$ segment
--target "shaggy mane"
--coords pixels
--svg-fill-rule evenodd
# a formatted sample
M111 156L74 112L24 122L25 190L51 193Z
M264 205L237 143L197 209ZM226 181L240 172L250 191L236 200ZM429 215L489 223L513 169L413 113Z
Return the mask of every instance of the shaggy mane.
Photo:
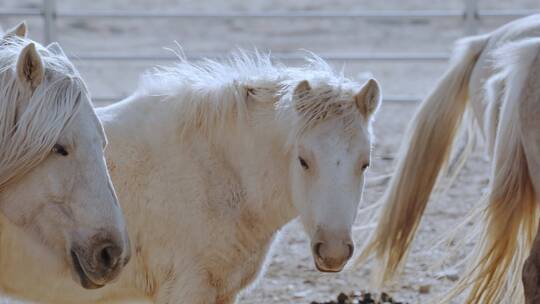
M250 53L241 50L220 61L205 59L197 63L189 62L183 54L178 54L179 62L171 67L159 67L144 75L136 95L162 96L166 100L172 100L179 103L180 120L184 134L190 128L204 129L208 132L217 127L230 123L243 121L248 117L247 99L251 98L258 103L271 103L277 113L276 118L288 123L293 122L293 136L298 136L318 123L329 119L342 118L350 125L360 116L354 102L354 96L359 90L361 85L344 77L343 72L336 73L323 59L311 53L305 57L306 64L299 67L287 67L281 63L273 61L270 55L260 53L256 51ZM299 98L293 98L293 91L302 80L307 80L312 88L309 93Z
M52 51L31 40L12 36L3 40L0 33L0 190L13 180L32 169L48 155L64 128L79 109L81 96L88 94L85 84L71 63L61 51ZM16 67L19 54L30 43L34 43L43 61L45 72L45 76L42 82L32 93L18 81L16 74ZM21 103L26 105L23 112L21 108ZM55 44L54 48L61 50Z

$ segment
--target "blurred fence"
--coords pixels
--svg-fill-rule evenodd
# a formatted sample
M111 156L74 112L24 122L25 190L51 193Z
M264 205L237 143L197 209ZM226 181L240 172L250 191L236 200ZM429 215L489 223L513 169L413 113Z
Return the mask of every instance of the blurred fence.
M540 12L540 10L515 9L483 10L479 9L477 0L464 0L462 10L366 10L358 12L298 11L291 12L285 11L261 12L220 12L210 13L155 11L111 10L66 10L56 9L55 0L43 0L42 8L32 9L0 9L0 17L38 17L43 19L44 42L48 43L58 40L57 19L82 18L148 19L177 18L318 18L369 18L373 19L392 18L462 18L464 26L464 35L471 35L477 33L479 21L483 18L516 18ZM425 53L409 52L405 53L391 52L390 53L340 54L320 54L322 58L329 60L356 61L368 60L373 61L442 61L448 59L449 53ZM167 61L175 59L174 55L144 55L124 53L88 53L76 55L72 60L79 61L113 60L130 61ZM291 53L273 53L273 58L287 60L301 59L305 54ZM117 96L112 97L96 96L94 100L101 104L122 98ZM415 101L419 98L387 96L385 100L396 101ZM222 56L224 54L200 54L195 53L187 55L189 58L214 57Z

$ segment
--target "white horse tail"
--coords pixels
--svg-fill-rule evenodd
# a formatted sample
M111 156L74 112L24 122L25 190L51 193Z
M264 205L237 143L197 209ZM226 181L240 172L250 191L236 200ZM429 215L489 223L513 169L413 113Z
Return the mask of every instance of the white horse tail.
M478 223L483 226L478 242L470 257L470 263L461 279L447 296L444 302L448 302L466 289L470 290L466 303L523 303L524 299L521 278L523 265L530 252L538 225L539 208L536 202L534 185L531 179L523 141L524 127L520 118L520 110L526 102L536 103L538 96L533 96L533 92L537 90L540 62L540 38L505 45L495 53L496 63L505 71L506 81L506 88L499 119L493 157L489 191L486 198L486 205L481 206L485 219L478 219ZM534 76L534 68L538 72Z
M465 110L468 98L468 87L469 79L478 57L483 50L488 40L488 36L475 36L458 41L450 67L427 98L421 105L409 127L407 139L403 142L398 156L397 169L382 199L384 206L377 226L359 257L358 262L363 262L374 252L380 263L381 271L373 271L380 274L379 283L390 280L399 268L407 253L440 171L442 167L448 159L453 141Z

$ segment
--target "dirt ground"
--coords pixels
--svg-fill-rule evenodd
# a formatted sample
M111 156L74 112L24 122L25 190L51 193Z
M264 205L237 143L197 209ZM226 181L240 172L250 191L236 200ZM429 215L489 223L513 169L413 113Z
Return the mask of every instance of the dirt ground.
M363 19L352 18L266 19L242 19L226 18L145 20L72 18L58 20L59 41L70 56L91 53L167 54L163 46L172 47L175 40L182 45L186 53L226 53L238 47L251 48L255 46L262 51L285 52L307 49L322 54L344 53L433 52L449 52L452 42L463 35L463 21L459 18ZM432 246L456 226L479 200L487 184L488 165L479 146L471 157L453 186L445 196L435 198L429 206L400 281L387 289L396 299L416 303L423 303L451 287L463 268L433 268L448 250ZM294 221L282 230L281 237L276 243L263 276L255 286L242 295L239 304L290 303L309 303L314 300L329 300L342 291L363 290L369 285L372 263L337 274L323 274L315 271L307 240L298 222ZM112 2L105 0L57 0L59 9L135 9L182 10L191 12L316 10L345 11L368 9L461 9L464 1L428 0L386 1L351 0L247 1L139 0L120 0ZM334 61L337 67L345 65L346 74L353 77L368 70L381 82L385 95L424 97L445 69L444 61L392 62L370 61L346 62ZM126 96L136 87L138 74L156 64L168 64L168 62L88 61L74 61L88 83L93 95L97 97ZM375 125L376 141L370 176L376 176L391 171L394 158L407 124L411 118L417 103L389 102L383 105ZM516 8L523 9L539 9L538 0L479 0L482 9ZM1 0L0 7L35 8L41 5L39 0ZM367 187L362 205L366 206L375 203L382 193L385 185ZM480 19L480 32L485 32L509 20L504 18ZM32 37L38 40L42 38L42 24L39 18L28 17ZM20 18L0 17L0 24L4 27L16 23ZM457 260L462 259L473 243L467 243L465 247L457 249ZM365 232L358 230L354 235L358 245L365 239ZM359 227L366 224L360 221L355 225Z

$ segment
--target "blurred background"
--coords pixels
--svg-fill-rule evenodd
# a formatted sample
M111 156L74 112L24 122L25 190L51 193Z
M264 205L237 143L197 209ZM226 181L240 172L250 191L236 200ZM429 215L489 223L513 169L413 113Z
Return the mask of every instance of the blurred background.
M157 64L166 64L175 56L164 47L175 48L174 41L178 42L189 57L220 56L239 47L271 52L278 58L293 64L301 57L300 50L307 49L327 58L338 67L345 65L347 74L354 76L361 72L370 71L383 83L387 99L414 100L424 95L444 68L448 53L454 40L464 35L488 31L512 19L529 14L540 8L537 0L389 0L382 1L362 0L228 0L113 0L0 0L0 25L8 27L25 18L29 24L32 38L42 42L58 41L73 58L88 83L97 103L106 103L128 94L135 88L139 72Z
M292 65L301 64L302 50L310 50L325 58L338 69L344 66L346 75L353 78L369 71L382 85L385 103L377 118L375 129L377 137L370 174L375 175L391 171L394 156L418 101L430 90L443 72L454 41L463 36L490 31L507 22L540 11L540 1L533 0L231 0L0 0L0 24L5 30L24 19L29 23L30 38L45 43L58 41L77 66L90 88L96 106L106 105L128 95L136 88L139 74L153 66L171 64L176 56L164 48L176 48L175 40L190 58L221 57L238 48L253 49L272 53L275 58ZM449 288L459 275L460 267L436 271L431 266L445 253L444 249L434 249L433 245L445 232L454 227L481 195L487 183L487 164L481 153L477 151L447 195L431 204L416 241L402 281L388 288L395 298L413 303L425 303L428 298ZM309 303L314 300L332 299L340 291L362 290L369 284L370 265L338 274L321 274L314 270L307 241L298 223L294 222L286 228L272 255L265 275L255 287L243 295L240 304L281 303ZM385 185L367 187L364 204L371 204L380 197ZM469 244L457 253L457 260L471 248ZM362 242L364 235L359 227L355 240Z

